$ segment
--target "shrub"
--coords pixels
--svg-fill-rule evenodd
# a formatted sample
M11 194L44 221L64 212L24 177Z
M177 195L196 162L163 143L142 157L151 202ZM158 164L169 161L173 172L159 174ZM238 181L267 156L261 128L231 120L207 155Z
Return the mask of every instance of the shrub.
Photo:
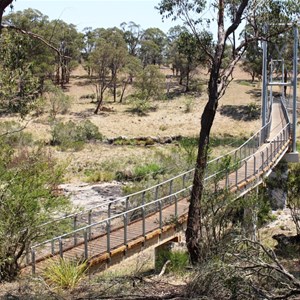
M162 174L164 171L161 166L155 163L152 163L144 165L141 166L137 166L134 170L134 174L133 176L135 180L140 181L148 177L150 177L154 179L156 178L158 174Z
M4 142L13 147L21 147L31 145L33 142L32 134L24 131L20 123L13 121L3 121L5 122L0 122L0 133L3 137L3 142Z
M164 249L160 251L159 250L158 256L156 260L156 266L157 270L161 270L164 265L167 261L170 261L166 269L166 272L170 272L180 274L184 272L189 263L189 256L187 252L182 250L172 250Z
M86 177L85 181L89 183L102 182L109 182L115 179L115 176L114 172L105 170L89 170L85 172Z
M76 125L72 120L66 123L60 122L55 122L52 128L52 133L51 145L58 145L61 150L74 149L75 151L81 149L86 141L95 140L102 140L103 136L101 134L98 130L97 126L90 121L86 120Z
M184 155L188 168L192 167L195 164L196 160L198 145L198 140L197 138L189 137L183 137L179 142L180 147L183 151L185 155Z
M137 114L141 116L145 116L148 112L157 110L157 106L155 106L149 101L143 99L139 99L138 96L131 98L131 109L129 110L132 114L133 113Z
M58 287L64 289L74 289L76 286L85 275L88 269L87 262L78 262L70 260L66 260L60 257L59 261L52 261L49 265L44 272L44 276L53 284Z
M199 95L201 95L203 91L203 82L200 81L202 80L196 79L192 79L190 82L189 88L191 92L193 92Z
M94 93L90 94L87 94L80 96L80 99L91 99L92 101L93 102L96 98L96 94Z
M58 113L63 114L67 113L71 106L73 100L70 96L65 94L61 89L50 82L48 82L44 85L46 86L46 90L49 94L50 112L50 116L54 119Z
M15 151L7 144L1 142L0 153L0 213L1 217L0 222L0 281L13 279L18 273L20 267L20 263L24 257L25 251L29 246L42 240L52 233L53 228L39 225L50 221L62 212L67 212L69 207L69 201L63 196L56 193L57 189L57 185L61 183L64 171L63 167L58 167L49 153L41 149L27 150L23 148L19 151Z

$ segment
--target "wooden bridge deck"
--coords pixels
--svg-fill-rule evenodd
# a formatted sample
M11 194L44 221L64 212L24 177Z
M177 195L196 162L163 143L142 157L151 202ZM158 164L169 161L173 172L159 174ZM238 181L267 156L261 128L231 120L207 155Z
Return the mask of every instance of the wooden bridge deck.
M88 260L91 265L96 265L106 267L108 263L115 262L121 259L145 248L171 238L176 232L176 225L185 223L188 210L188 197L177 201L177 215L176 224L174 224L175 208L175 204L172 204L162 209L162 217L159 211L146 217L144 223L142 219L131 222L127 227L127 243L125 244L125 234L122 220L118 223L112 224L109 236L106 234L100 234L101 230L100 226L98 235L94 228L88 243L81 240L76 247L67 247L68 240L64 241L64 248L63 257L67 259L83 259L88 252ZM287 141L285 146L278 150L278 153L274 153L274 159L266 162L263 160L262 151L267 158L267 153L274 151L276 142L267 142L258 149L258 150L247 162L247 167L244 165L234 172L228 175L227 179L220 181L220 187L229 187L230 190L234 191L238 189L247 189L263 173L272 168L276 159L286 150L289 141ZM269 141L276 137L286 124L280 107L280 103L274 103L272 113L272 123ZM49 260L44 258L36 261L35 268L35 272L41 272L47 265ZM48 255L53 260L57 260L60 256L58 252L54 255ZM30 265L24 268L24 272L31 272L31 267ZM266 168L260 168L263 163L266 163ZM159 220L163 220L162 227ZM145 230L143 233L143 226L145 226ZM257 170L257 174L253 171ZM110 249L109 253L106 249Z

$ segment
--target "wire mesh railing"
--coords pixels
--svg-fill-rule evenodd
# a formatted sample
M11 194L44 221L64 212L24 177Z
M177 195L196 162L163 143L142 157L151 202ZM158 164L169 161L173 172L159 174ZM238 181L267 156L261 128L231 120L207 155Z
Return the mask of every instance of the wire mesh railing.
M164 217L164 208L168 206L172 203L174 205L173 212L174 219L178 217L178 203L179 199L184 198L193 186L184 180L180 189L162 197L157 196L155 200L147 201L146 193L142 193L142 200L136 205L131 205L132 200L131 195L123 198L125 210L116 212L112 210L113 201L108 210L108 217L102 220L77 229L71 232L63 234L31 247L31 253L27 263L31 264L33 274L36 270L36 263L44 257L50 257L56 255L63 257L70 255L66 251L77 246L75 258L80 259L88 259L97 254L104 253L110 253L116 247L122 245L126 246L129 240L128 233L129 224L137 220L141 220L138 232L135 230L136 237L145 237L148 232L157 229L162 229ZM243 188L237 189L238 185L243 183L248 180L249 184L244 186L248 188L259 179L261 179L265 171L274 165L288 146L290 137L289 134L290 126L288 123L263 149L252 154L242 159L241 163L232 173L232 169L221 170L205 178L205 185L209 185L211 181L215 180L215 177L220 175L220 172L224 172L223 179L220 181L221 187L231 189L235 188L236 193L243 193ZM117 245L112 243L111 237L117 228L121 228L122 235L119 239ZM147 216L154 213L158 214L157 222L148 221ZM173 186L169 179L169 190ZM256 177L256 180L249 180L251 177ZM91 245L90 241L97 241ZM100 238L99 243L96 238Z
M77 247L76 258L89 259L96 253L109 253L116 245L111 244L111 235L118 228L122 228L123 235L118 246L127 244L129 239L128 234L128 226L137 220L141 220L141 227L136 236L144 237L149 229L162 228L163 222L163 210L172 204L174 205L174 218L178 217L177 207L179 199L189 196L194 173L194 168L154 186L144 190L109 202L105 211L101 205L101 214L99 214L100 206L75 214L63 217L55 222L70 220L72 230L31 247L31 253L27 254L26 264L32 266L32 272L35 272L37 262L45 258L57 255L61 257L66 256L65 251ZM263 175L279 158L288 147L290 136L290 127L289 123L271 140L262 147L270 131L270 121L242 145L229 153L208 162L204 185L208 186L217 179L221 187L233 190L239 195L262 179ZM156 226L147 224L147 216L157 213L159 215ZM102 237L102 242L97 247L89 242ZM281 100L284 112L285 110L284 104ZM260 146L261 150L257 151Z

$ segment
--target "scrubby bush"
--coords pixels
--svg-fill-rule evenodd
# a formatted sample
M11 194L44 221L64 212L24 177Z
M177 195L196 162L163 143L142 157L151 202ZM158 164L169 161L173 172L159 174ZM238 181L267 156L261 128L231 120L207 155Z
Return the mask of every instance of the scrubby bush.
M51 145L58 145L61 150L74 149L75 151L82 149L85 142L92 140L102 140L103 136L99 131L96 125L94 125L90 120L86 120L76 125L74 121L69 121L65 123L61 122L55 122L52 128L51 135L52 133Z
M13 147L21 147L31 145L33 144L33 141L32 134L24 131L22 125L17 122L13 121L3 121L5 122L0 122L0 136L2 137L2 141L9 145Z
M45 87L45 88L49 95L50 115L53 119L54 118L59 114L63 114L67 113L71 106L73 101L72 97L71 97L63 92L62 89L56 86L51 82L46 82Z
M41 149L28 150L23 148L17 152L4 142L0 140L0 250L0 281L9 280L13 279L18 274L20 267L20 263L24 257L25 253L33 243L36 243L46 238L54 229L50 226L39 226L42 224L50 221L61 212L67 212L69 207L69 201L63 196L57 194L57 186L62 180L64 168L57 165L51 154Z

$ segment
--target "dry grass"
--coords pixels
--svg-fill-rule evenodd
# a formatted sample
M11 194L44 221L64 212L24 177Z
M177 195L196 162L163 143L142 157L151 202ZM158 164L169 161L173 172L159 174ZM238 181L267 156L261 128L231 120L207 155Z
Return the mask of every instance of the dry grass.
M157 101L153 103L158 109L145 116L139 116L128 112L131 103L113 103L110 95L106 95L106 99L104 105L112 110L111 112L102 112L98 115L94 115L95 103L91 103L91 99L82 99L81 96L94 93L93 85L86 84L86 74L83 68L79 67L72 75L70 83L66 88L66 93L73 97L73 104L68 114L58 115L58 119L62 121L70 120L77 122L88 119L94 123L105 137L110 138L121 136L131 137L146 136L173 136L177 135L188 136L197 136L199 132L201 114L208 97L205 92L199 97L192 99L192 109L190 113L185 113L187 100L185 96L168 100ZM151 159L155 147L149 148L126 146L111 146L101 143L87 145L80 152L62 152L55 150L55 154L59 159L70 163L66 180L74 182L84 180L77 171L94 164L99 164L111 160L130 161L131 158ZM240 80L249 80L248 75L237 69L234 80L229 87L224 97L220 100L220 105L246 105L254 102L259 104L260 98L256 93L260 91L253 85L240 84ZM261 121L255 120L250 122L238 121L222 115L218 111L211 133L216 136L225 135L238 136L248 136L259 128ZM26 130L32 133L36 140L49 141L50 137L49 115L46 113L36 118L33 118L29 123ZM208 76L200 74L203 80ZM164 69L164 73L172 71ZM160 148L167 149L168 145ZM5 119L16 119L13 117Z

